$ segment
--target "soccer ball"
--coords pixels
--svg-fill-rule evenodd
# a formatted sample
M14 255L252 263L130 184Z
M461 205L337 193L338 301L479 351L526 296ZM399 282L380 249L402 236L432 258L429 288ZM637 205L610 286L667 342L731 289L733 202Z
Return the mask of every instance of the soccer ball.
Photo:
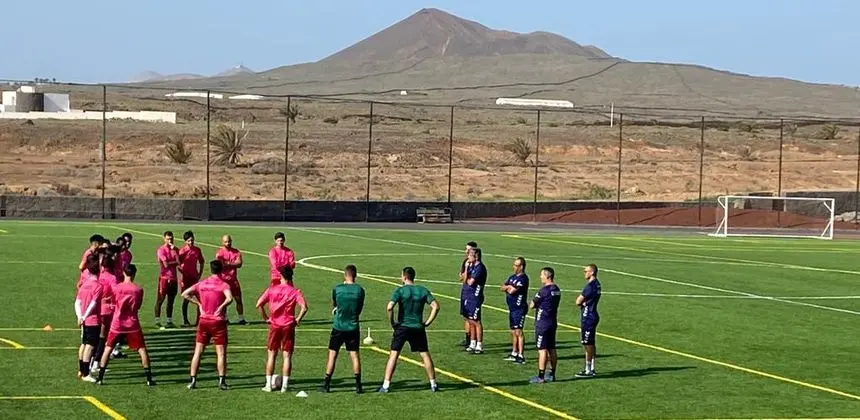
M366 345L372 345L374 342L374 340L369 336L363 340L363 343Z
M282 376L279 375L275 375L272 380L272 384L271 385L272 389L280 389L282 385L282 380L283 382Z

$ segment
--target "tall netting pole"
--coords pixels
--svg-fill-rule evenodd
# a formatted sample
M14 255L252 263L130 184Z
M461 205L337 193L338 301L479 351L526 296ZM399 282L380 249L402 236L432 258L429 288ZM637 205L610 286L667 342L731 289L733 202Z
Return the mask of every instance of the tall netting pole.
M371 166L372 154L373 124L374 111L373 106L374 104L371 100L370 104L369 113L368 142L367 157L366 189L365 210L365 222L369 222L370 204Z
M777 202L776 202L778 206L777 211L777 227L780 228L781 226L781 214L784 209L783 202L779 199L782 195L783 156L784 134L784 120L780 118L779 146L778 171Z
M858 145L857 154L857 168L855 188L855 195L854 218L855 228L859 227L857 223L858 219L858 211L860 211L860 129L858 129L858 138L857 147Z
M211 162L210 151L211 127L211 92L207 90L206 109L206 221L210 220L211 213L210 206L211 193L210 182L210 166Z
M454 106L451 106L450 111L449 139L449 151L448 174L447 206L451 209L452 203L452 176L453 154L453 140L454 118ZM857 171L860 173L860 170Z
M540 141L541 111L540 108L537 112L536 133L535 159L534 164L534 185L533 190L534 194L533 205L533 222L537 222L537 210L538 188L539 165L540 149Z
M106 142L106 128L107 120L106 116L107 108L107 89L106 85L102 85L102 98L103 102L102 123L102 128L100 148L101 168L101 192L102 214L102 219L106 219Z
M616 196L616 224L621 225L621 194L622 172L622 162L623 140L623 113L619 113L619 122L618 126L619 130L618 157L617 175Z
M699 161L698 203L698 226L702 226L703 193L703 180L704 158L704 153L705 147L704 143L705 137L705 118L703 115L701 118L700 143L699 153L700 151Z
M287 99L285 117L286 115L284 143L284 172L283 203L282 220L286 222L286 218L288 207L288 193L289 153L290 127L292 115L291 112L291 97L288 96Z

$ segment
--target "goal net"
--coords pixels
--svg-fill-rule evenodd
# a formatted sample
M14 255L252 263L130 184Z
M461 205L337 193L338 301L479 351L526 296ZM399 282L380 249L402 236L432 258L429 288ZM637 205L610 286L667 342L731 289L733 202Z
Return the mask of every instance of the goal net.
M749 196L727 196L718 196L716 211L716 231L709 236L723 237L743 236L833 239L833 231L835 216L835 199L830 198Z

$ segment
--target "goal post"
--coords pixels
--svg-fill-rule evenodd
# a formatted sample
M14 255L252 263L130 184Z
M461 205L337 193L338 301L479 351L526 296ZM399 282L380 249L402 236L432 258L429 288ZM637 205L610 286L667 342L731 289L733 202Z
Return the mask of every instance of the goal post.
M715 231L708 236L721 237L741 236L795 238L814 238L832 240L834 236L835 208L835 198L768 196L724 195L717 198Z

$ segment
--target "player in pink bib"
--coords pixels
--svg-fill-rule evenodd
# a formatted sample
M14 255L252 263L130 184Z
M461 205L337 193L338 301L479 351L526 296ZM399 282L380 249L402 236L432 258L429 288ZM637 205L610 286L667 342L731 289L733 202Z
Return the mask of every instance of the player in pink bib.
M201 355L210 341L214 341L217 359L216 363L219 376L219 389L228 391L229 387L226 382L226 351L228 339L226 308L233 300L230 285L223 281L223 263L218 260L210 261L211 276L193 285L182 293L182 297L196 304L200 311L200 317L197 329L195 348L191 363L189 389L195 389L197 385L197 377Z
M99 341L100 325L101 301L104 293L102 285L99 281L99 256L94 253L87 257L86 264L85 278L78 289L74 306L78 324L81 328L81 345L79 349L79 376L83 381L93 382L97 381L91 376L90 366L94 350Z
M238 324L243 325L247 324L244 315L244 308L241 288L237 271L243 264L243 259L240 251L232 246L232 239L230 235L224 235L222 238L222 246L217 252L215 258L222 263L223 267L222 279L230 286L232 294L236 302L236 308L238 316Z
M120 339L124 339L130 348L138 351L145 374L147 385L154 386L155 382L152 377L150 361L139 320L139 311L143 300L144 290L133 282L137 272L136 265L130 264L125 267L122 282L113 286L113 293L115 304L115 309L106 342L106 350L101 359L101 366L98 373L97 384L102 384L106 369L110 359L110 352Z
M264 320L268 318L270 324L267 343L268 354L265 370L266 378L266 384L262 389L268 393L277 388L277 375L273 375L278 351L283 352L282 380L280 386L281 392L287 392L292 363L292 355L294 351L295 339L295 329L300 323L308 309L302 291L293 287L293 269L287 266L282 266L279 271L279 284L275 286L270 286L258 299L256 306L260 311ZM265 305L268 305L271 314L269 318L266 314ZM297 305L301 307L299 315L295 316L295 309Z
M295 270L295 254L291 249L285 246L285 236L283 232L277 232L274 236L275 244L270 250L268 255L270 266L270 286L276 286L280 284L281 275L279 271L280 268L285 266Z
M166 328L171 328L175 327L172 317L173 313L174 303L178 290L178 280L177 271L180 263L178 248L173 244L174 239L172 231L166 231L163 235L164 244L158 248L156 253L159 266L158 293L154 311L155 321L156 326L161 327L161 323L160 318L162 305L167 298L166 319Z
M195 245L195 238L192 231L186 231L183 236L185 243L183 247L179 249L179 272L181 276L180 281L180 290L183 292L195 284L200 280L205 262L201 249ZM191 325L188 319L188 300L183 299L182 305L183 327L187 327ZM197 312L198 321L195 321L195 326L199 321L199 309Z
M105 241L105 239L102 235L94 234L89 239L89 245L87 249L83 252L79 265L79 269L80 273L79 280L76 286L76 289L79 288L84 281L88 276L86 268L86 262L88 257L93 254L96 250L100 248Z

